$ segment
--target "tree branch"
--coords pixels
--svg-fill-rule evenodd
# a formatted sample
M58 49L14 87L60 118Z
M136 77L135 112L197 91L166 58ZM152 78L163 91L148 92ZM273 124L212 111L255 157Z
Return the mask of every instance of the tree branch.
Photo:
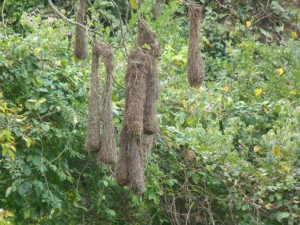
M55 6L52 2L51 0L48 0L48 3L55 13L64 20L71 24L82 27L82 28L86 29L86 30L99 35L102 36L102 34L93 30L90 29L82 24L79 23L75 21L71 20L62 14Z

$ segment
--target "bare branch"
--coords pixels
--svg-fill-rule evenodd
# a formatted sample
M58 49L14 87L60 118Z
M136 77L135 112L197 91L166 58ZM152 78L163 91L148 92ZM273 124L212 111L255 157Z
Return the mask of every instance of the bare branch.
M52 2L51 0L48 0L48 3L55 13L59 16L64 20L71 24L82 27L82 28L86 29L86 30L99 35L102 36L102 34L93 30L90 29L82 24L76 22L72 20L71 20L62 14L55 6Z

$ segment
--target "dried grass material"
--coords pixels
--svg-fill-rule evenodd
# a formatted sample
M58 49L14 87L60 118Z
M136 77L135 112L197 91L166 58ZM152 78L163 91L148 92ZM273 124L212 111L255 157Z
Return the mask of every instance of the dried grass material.
M128 127L124 123L122 129L120 133L120 152L118 158L116 170L116 179L117 183L121 186L129 185L130 189L137 194L141 194L145 188L144 179L143 153L141 150L140 142L129 135L128 131Z
M124 186L128 184L129 183L128 164L127 154L128 148L128 143L130 138L127 133L127 129L126 125L123 124L120 134L120 141L119 139L120 145L120 149L119 153L118 158L116 169L116 179L117 183L121 186Z
M128 69L125 78L126 85L125 94L126 99L125 106L125 113L120 136L120 153L117 164L116 173L116 179L119 185L122 186L128 184L132 191L140 195L144 189L144 179L143 156L141 149L140 143L143 133L143 117L146 94L146 81L145 77L147 73L146 72L147 55L140 51L135 51L129 56L128 63Z
M146 99L144 107L144 116L143 120L144 126L144 133L147 134L157 134L159 131L159 125L157 119L157 113L156 106L155 104L159 96L160 90L158 72L158 63L156 58L150 57L149 61L148 70L146 81Z
M128 143L127 159L128 164L129 184L130 188L134 193L138 194L142 194L145 188L144 176L143 153L141 150L140 146L139 141L135 139L131 139Z
M141 194L145 190L144 175L144 155L149 153L154 140L154 134L158 132L158 125L156 117L156 113L155 102L158 98L159 94L159 84L157 60L161 54L161 48L159 44L156 40L155 34L152 32L144 21L140 20L138 28L138 44L143 51L136 50L129 56L127 73L125 78L126 86L125 94L126 98L125 109L125 114L120 135L120 153L117 164L116 175L116 179L119 185L123 186L129 184L130 189L137 194Z
M152 31L151 30L145 21L140 19L138 23L138 30L137 43L140 48L142 48L144 52L146 52L150 53L153 57L157 58L161 56L161 47L159 43L157 42L155 33Z
M128 69L125 77L126 85L125 95L126 101L124 122L128 128L128 132L130 136L136 139L140 139L143 132L143 119L144 107L146 96L146 78L145 80L146 72L146 63L147 57L143 52L139 51L135 51L129 56L128 63Z
M112 100L112 80L114 67L113 62L113 51L110 46L104 43L100 43L100 49L102 58L103 58L106 69L106 81L105 86L103 91L102 114L101 112L102 118L101 117L102 124L102 128L103 132L101 136L101 148L99 154L99 158L100 162L107 164L111 164L116 162L116 158L117 158L115 146L114 127L113 123Z
M75 43L74 52L74 56L79 59L84 59L86 58L88 54L87 41L87 32L85 28L78 26L76 26L75 37ZM85 23L85 0L80 0L79 2L79 6L76 17L76 22L84 25Z
M160 89L159 85L158 68L158 59L161 54L161 45L157 42L155 33L149 28L145 21L139 19L138 30L138 35L137 42L139 46L143 49L143 51L147 53L147 69L146 88L147 86L146 95L146 99L144 107L144 116L143 120L144 126L144 133L149 134L157 134L159 131L159 125L157 119L157 113L155 103L159 96ZM149 45L150 49L144 48Z
M189 41L188 52L188 79L190 86L198 88L202 85L204 79L205 73L204 65L201 54L199 42L199 25L202 13L202 8L200 5L196 4L192 4L190 7L190 13L189 11L190 21Z
M94 41L93 46L93 52L91 70L91 91L89 101L88 122L86 136L85 148L86 148L88 152L95 152L100 150L101 143L100 130L100 103L99 82L98 69L99 65L100 49L97 41Z

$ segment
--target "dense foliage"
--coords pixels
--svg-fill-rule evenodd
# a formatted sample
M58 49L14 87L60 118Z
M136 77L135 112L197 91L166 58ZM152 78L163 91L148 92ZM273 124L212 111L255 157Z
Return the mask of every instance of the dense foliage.
M201 42L206 71L205 85L199 89L189 89L186 76L188 24L186 2L167 1L161 15L154 19L152 12L154 1L146 0L140 5L139 13L144 16L158 36L164 49L160 66L161 96L158 106L161 131L151 154L147 157L146 180L146 191L142 197L137 197L126 188L119 188L114 178L114 167L99 165L94 157L87 154L84 147L90 75L90 58L80 62L72 56L74 38L72 34L74 28L55 16L45 2L29 0L24 5L15 0L4 5L0 35L0 139L1 146L0 167L0 210L0 224L212 224L265 225L300 224L300 70L299 9L297 1L246 1L199 1L206 6L201 31ZM115 59L116 69L113 93L113 107L116 138L119 132L124 108L124 74L126 70L126 51L134 47L137 14L122 2L99 1L95 0L88 13L88 24L92 27L99 27L104 39L115 46ZM68 1L64 4L58 1L61 12L74 19L74 1Z

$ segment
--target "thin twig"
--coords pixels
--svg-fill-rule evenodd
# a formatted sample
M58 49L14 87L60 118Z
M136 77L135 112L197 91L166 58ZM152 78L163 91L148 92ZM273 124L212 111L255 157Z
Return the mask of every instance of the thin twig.
M191 205L189 208L188 212L186 216L186 225L188 224L189 217L191 209L194 203L193 201Z
M121 35L125 41L125 35L123 31L123 27L121 15L120 11L117 5L114 0L112 0L112 1L116 8L118 13L120 23L120 27ZM126 45L124 45L124 49L125 49L124 54L122 50L122 52L124 56L126 59L126 61L128 57L127 48L126 50Z
M116 80L114 75L113 77L112 77L114 82L121 88L124 89L125 87L118 82Z
M58 15L64 20L71 24L79 26L85 29L90 32L95 33L93 34L97 34L101 37L104 35L102 34L101 33L87 27L82 24L81 24L69 19L60 12L55 6L52 2L51 0L48 0L48 3L50 6L54 11L57 15ZM124 47L122 46L115 46L108 43L103 39L102 40L103 42L107 44L113 48L118 49ZM88 35L89 40L90 39L94 39L93 38Z
M263 19L268 17L274 13L276 12L271 12L271 13L267 15L262 17L256 21L251 24L253 25L257 23Z
M56 14L69 23L74 25L79 26L82 28L86 29L86 30L99 35L102 36L102 34L91 29L90 29L82 24L79 23L75 21L71 20L62 14L55 6L52 2L51 0L48 0L48 3L52 9L53 9Z
M81 177L82 174L89 164L90 163L89 161L81 171L77 180L77 186L76 189L78 193L79 185L79 184Z
M207 212L209 215L211 221L213 225L215 225L215 222L212 211L211 212L210 204L207 197L206 196L205 201L207 204Z
M89 1L91 0L87 0L88 4L92 7L93 7L93 4Z

